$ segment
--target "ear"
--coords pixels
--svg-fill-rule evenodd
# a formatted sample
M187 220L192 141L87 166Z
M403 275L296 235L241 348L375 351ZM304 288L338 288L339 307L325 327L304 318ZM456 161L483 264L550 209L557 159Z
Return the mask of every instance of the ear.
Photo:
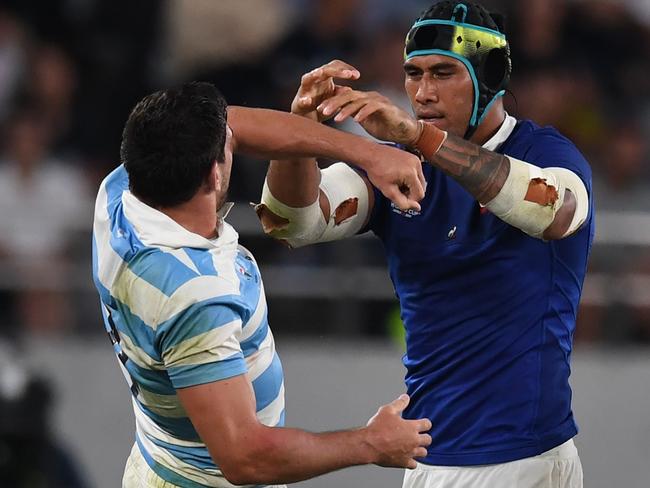
M221 189L222 176L220 171L218 162L215 160L212 167L210 172L207 178L207 187L210 192L214 191L218 193Z

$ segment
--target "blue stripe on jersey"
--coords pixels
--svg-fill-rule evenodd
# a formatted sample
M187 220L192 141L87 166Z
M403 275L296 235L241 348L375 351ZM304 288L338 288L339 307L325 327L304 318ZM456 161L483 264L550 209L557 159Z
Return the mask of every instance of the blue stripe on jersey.
M160 355L154 346L154 330L139 317L133 314L128 306L117 299L112 299L117 307L117 313L113 313L112 317L116 327L120 335L126 335L133 343L144 351L148 355L156 361L162 361Z
M147 436L150 441L158 446L163 448L169 452L175 457L183 462L200 469L213 469L218 466L212 459L206 447L194 447L180 446L163 441L151 436Z
M167 296L171 296L178 288L199 275L194 271L188 267L173 255L154 248L147 248L143 251L138 253L129 261L128 266L132 272L159 290Z
M106 179L105 187L107 195L107 202L106 207L110 222L110 227L111 233L110 244L113 249L123 260L128 261L138 249L142 248L143 246L131 225L122 212L122 194L129 189L128 175L123 165L119 165Z
M282 367L279 356L275 353L272 361L268 368L257 378L252 383L254 389L256 400L256 410L258 412L267 406L277 398L282 385Z
M122 206L122 196L124 191L128 190L128 176L124 167L120 166L107 177L105 188L107 193L107 209L110 221L111 236L110 243L114 251L125 261L133 272L168 296L172 294L176 289L197 274L172 255L156 249L145 249L145 247L138 237L135 230L124 214ZM141 255L137 254L142 249L146 250Z
M169 319L159 324L156 330L156 339L163 352L181 342L232 322L241 319L241 315L228 302L230 295L225 295L194 303ZM182 321L182 327L175 326Z
M228 358L211 363L172 367L167 368L170 381L175 388L180 388L213 382L247 373L247 366L242 353L238 352Z
M109 214L111 231L110 244L112 248L125 262L129 262L135 255L138 251L144 247L135 232L132 226L120 210L112 214ZM118 208L121 209L121 201Z
M181 488L210 488L209 486L198 483L183 477L166 467L158 463L151 457L142 444L138 436L136 434L136 441L143 457L152 470L166 481L175 485Z
M120 165L106 177L106 182L105 186L107 195L107 209L109 216L113 216L121 205L122 197L123 192L129 189L128 175L123 165Z
M240 344L245 357L247 357L258 350L260 345L268 335L269 329L268 323L265 317L258 328L258 330L250 337L244 341Z
M188 441L197 442L202 442L199 436L189 418L190 417L172 418L162 416L153 412L139 401L135 401L142 412L146 415L161 428L172 436Z
M159 371L150 369L146 369L139 366L131 360L128 360L125 366L128 371L134 380L145 389L157 394L164 395L173 395L177 393L171 383L166 371Z
M185 252L196 267L199 271L201 275L213 276L217 276L218 274L213 262L211 254L207 253L203 250L199 250L190 248L183 248Z

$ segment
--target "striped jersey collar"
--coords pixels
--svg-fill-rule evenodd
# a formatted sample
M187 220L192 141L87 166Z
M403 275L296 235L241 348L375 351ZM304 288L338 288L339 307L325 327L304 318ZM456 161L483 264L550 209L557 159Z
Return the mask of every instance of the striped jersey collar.
M506 113L504 121L499 129L482 147L486 149L491 151L495 151L506 141L513 131L516 125L517 121L514 117L511 116Z
M134 196L130 191L126 190L122 195L124 214L134 228L141 242L146 246L178 249L183 247L203 249L223 248L237 246L238 240L238 234L233 227L223 219L233 205L224 204L224 211L219 211L218 237L214 239L209 239L189 231L165 214L149 206Z

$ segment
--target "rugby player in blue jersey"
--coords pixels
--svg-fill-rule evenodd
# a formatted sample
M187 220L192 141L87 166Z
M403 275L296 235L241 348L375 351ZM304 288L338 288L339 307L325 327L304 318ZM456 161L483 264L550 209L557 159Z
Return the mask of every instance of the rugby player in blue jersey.
M395 467L416 467L414 458L426 455L430 420L404 420L401 415L409 400L406 394L385 406L361 429L316 434L284 427L284 384L282 368L269 325L262 281L254 257L238 243L238 233L223 219L234 149L270 157L292 157L315 153L327 157L349 157L376 177L375 181L399 202L419 208L415 200L424 194L419 178L420 160L410 154L406 165L395 165L395 158L404 158L403 151L382 146L286 113L233 107L227 114L225 101L212 84L191 83L147 96L133 108L122 135L121 164L101 184L97 198L93 231L93 272L107 331L132 394L136 425L136 439L122 479L124 488L167 487L201 488L240 485L266 486L298 481L348 466L371 463ZM398 189L406 185L411 189L410 200Z
M406 331L406 383L411 402L403 414L407 418L428 417L432 422L432 444L416 469L405 474L405 488L582 487L582 469L573 438L578 432L571 409L570 362L577 310L594 233L590 167L574 144L551 127L540 127L530 120L517 120L505 112L502 100L511 72L510 55L501 17L472 2L442 0L418 17L406 38L404 57L405 85L415 116L401 110L379 93L359 91L335 84L337 79L354 80L361 75L354 67L337 60L305 74L291 108L294 113L319 120L354 118L369 134L420 154L428 189L419 210L403 209L385 199L365 176L341 162L321 171L315 160L271 161L258 210L265 232L295 247L352 236L370 230L382 240Z

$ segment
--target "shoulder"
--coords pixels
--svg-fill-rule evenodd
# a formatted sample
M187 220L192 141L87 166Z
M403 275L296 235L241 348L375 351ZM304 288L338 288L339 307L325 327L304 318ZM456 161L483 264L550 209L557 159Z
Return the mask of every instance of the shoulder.
M519 120L515 130L504 146L504 153L542 167L563 167L575 172L585 181L591 181L591 168L585 157L573 142L552 126L541 127L530 120Z
M211 253L206 250L199 250L190 248L166 249L155 247L142 246L138 250L129 262L129 269L140 278L148 282L169 297L174 296L178 299L184 295L189 301L195 298L195 293L205 287L205 291L199 294L205 298L231 294L234 287L230 280L218 273L214 265Z

